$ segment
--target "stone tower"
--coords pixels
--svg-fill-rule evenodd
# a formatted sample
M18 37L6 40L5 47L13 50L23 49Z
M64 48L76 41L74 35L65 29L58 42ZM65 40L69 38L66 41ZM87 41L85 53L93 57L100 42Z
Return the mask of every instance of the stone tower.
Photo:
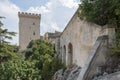
M34 14L30 13L18 12L19 20L19 40L20 50L25 50L31 40L39 39L40 37L40 14Z

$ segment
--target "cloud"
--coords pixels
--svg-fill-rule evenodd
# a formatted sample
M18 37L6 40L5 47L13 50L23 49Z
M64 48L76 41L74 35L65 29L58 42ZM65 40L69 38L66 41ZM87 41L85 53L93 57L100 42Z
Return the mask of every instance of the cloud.
M69 8L78 7L78 2L75 0L59 0L63 6L64 6Z
M27 12L38 13L44 14L45 13L49 13L50 11L50 10L46 8L48 7L43 6L39 7L37 7L33 8L35 7L30 7L27 11Z
M12 17L10 16L15 17L14 15L16 15L18 11L21 11L19 7L18 7L14 4L11 3L7 0L2 0L4 1L0 1L0 15L3 15L4 17L4 15L8 17Z
M60 29L57 24L57 23L54 22L53 24L52 22L50 26L55 30L60 31Z
M31 7L31 10L30 8L26 11L38 13L40 14L40 13L42 14L41 17L42 15L41 20L41 32L42 36L45 32L54 32L55 30L62 31L65 27L66 25L69 21L73 14L76 10L78 6L78 4L77 0L49 0L49 1L42 5L43 6L35 7Z
M51 9L50 11L52 4L51 2L47 2L45 5L37 7L31 7L26 11L29 12L36 13L43 14L51 12Z
M48 2L44 5L49 9L53 8L52 7L52 2Z
M78 7L78 1L77 0L50 0L47 3L43 5L38 7L35 7L33 6L28 9L27 12L31 12L31 13L39 13L39 14L45 14L45 13L48 13L51 12L53 10L53 8L56 8L57 6L61 6L62 7L63 6L63 7L67 7L67 8L75 8ZM62 6L61 5L62 5Z
M0 16L2 16L6 17L6 18L2 20L2 21L4 25L4 26L1 27L6 28L9 30L7 31L13 31L18 33L18 17L17 15L18 11L21 11L19 7L18 7L14 4L10 2L7 0L0 0ZM13 43L11 44L18 44L18 34L14 37L12 38L14 39L11 41L9 41Z
M62 31L66 26L70 19L73 15L77 8L78 7L77 4L78 3L77 0L49 0L49 1L45 3L40 6L33 6L29 7L26 11L25 9L24 11L32 13L35 13L42 14L41 16L41 20L40 27L41 33L42 35L46 33L44 32L54 32L55 30L60 31ZM24 8L20 8L16 5L11 2L9 1L11 0L0 0L0 16L4 16L7 18L4 21L5 24L4 27L11 31L14 31L18 33L17 36L13 38L13 39L12 43L15 44L17 43L18 45L18 36L19 38L18 34L19 34L18 29L18 11L22 11L23 10L20 10Z

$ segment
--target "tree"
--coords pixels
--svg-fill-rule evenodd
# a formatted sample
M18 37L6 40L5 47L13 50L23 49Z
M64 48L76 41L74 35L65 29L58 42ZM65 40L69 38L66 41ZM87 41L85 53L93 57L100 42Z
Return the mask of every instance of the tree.
M115 28L116 34L116 42L115 46L112 46L111 52L115 53L119 53L120 55L120 49L119 51L120 45L120 0L82 0L81 4L79 6L79 14L80 18L87 20L87 21L95 23L99 25L103 26L107 24L110 24L116 26Z
M120 27L120 0L82 0L82 1L79 7L80 12L80 16L83 17L85 17L87 21L93 22L97 24L102 26L106 24L110 24L117 25L117 29L118 28Z
M2 29L3 24L0 20L0 44L4 43L8 43L8 42L4 40L6 39L12 39L11 35L12 36L15 36L16 33L14 32L9 32L8 29ZM0 17L0 19L4 18L5 17Z
M36 67L35 69L34 63L26 61L20 60L16 59L18 60L14 60L6 62L0 64L0 80L41 80L41 76L37 74L40 72L39 71Z
M14 58L18 58L17 53L16 55L15 49L16 47L12 45L10 45L8 41L5 40L7 39L12 39L12 36L15 36L16 33L14 32L10 32L6 29L4 29L2 28L3 24L1 21L0 19L0 21L0 62L3 62L1 61L6 60ZM0 17L0 18L1 19L5 17Z
M25 60L18 57L17 50L15 50L19 47L12 45L11 45L4 39L12 39L11 35L12 36L16 35L15 34L14 32L8 32L8 30L6 29L2 29L3 24L0 20L0 62L1 60L0 67L0 80L51 80L53 75L58 69L62 68L63 65L59 59L55 57L56 53L54 53L54 46L50 42L43 40L40 39L31 41L28 46L24 53L25 53Z
M43 65L42 74L41 75L44 80L52 80L52 77L55 73L57 71L60 69L64 69L66 67L62 64L61 60L57 59L59 58L54 57L51 61L46 60Z
M51 56L52 57L53 57L55 53L54 52L54 47L50 42L43 40L39 39L37 40L32 40L29 44L27 48L25 56L27 60L28 58L32 60L32 59L35 60L33 59L39 60L41 55L41 57L47 54Z
M51 80L52 78L52 77L57 70L63 67L63 65L59 59L55 57L56 53L54 53L54 48L53 44L52 44L49 42L44 40L38 39L39 40L34 40L30 42L25 53L25 56L26 60L31 61L29 62L34 62L35 64L35 68L36 68L40 71L39 75L41 75L41 79L44 80Z

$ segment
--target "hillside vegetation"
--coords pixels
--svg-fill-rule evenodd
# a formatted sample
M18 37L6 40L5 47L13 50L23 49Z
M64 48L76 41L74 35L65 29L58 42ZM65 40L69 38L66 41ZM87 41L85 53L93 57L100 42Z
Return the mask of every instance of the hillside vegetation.
M11 45L10 43L5 40L8 39L12 39L12 36L15 36L16 33L14 32L10 32L6 29L4 29L2 28L3 24L0 19L0 80L51 80L53 75L56 71L64 66L58 58L57 55L54 50L54 47L50 42L43 40L40 39L31 41L28 46L26 50L22 52L19 52L19 47L15 45ZM4 17L0 17L1 20Z

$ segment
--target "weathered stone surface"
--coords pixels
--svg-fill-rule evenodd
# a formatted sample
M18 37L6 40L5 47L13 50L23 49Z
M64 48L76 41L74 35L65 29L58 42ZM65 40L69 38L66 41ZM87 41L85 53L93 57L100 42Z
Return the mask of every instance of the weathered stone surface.
M28 45L31 40L39 39L40 37L40 20L41 18L39 14L24 13L22 12L21 14L20 12L18 13L19 19L19 40L20 50L25 50L26 49Z
M60 70L55 73L53 77L53 80L64 80L62 78L64 77L62 75L63 71L61 68Z
M117 72L106 75L94 78L93 80L120 80L120 71L118 72Z
M78 67L74 67L76 68L73 68L67 79L68 80L77 80L78 76L80 72L80 68Z
M101 78L106 77L109 75L113 76L113 77L119 75L116 73L119 73L120 69L119 64L120 66L120 55L118 54L112 54L114 55L110 55L106 57L106 61L105 64L104 64L100 66L99 65L100 70L98 74L94 76L94 80L99 80L100 77L100 79L101 80ZM109 78L108 77L108 79L109 79ZM113 79L114 78L112 78L112 79ZM107 80L107 79L106 78L106 80ZM115 80L116 80L116 79L115 78Z
M75 64L81 67L82 67L81 73L79 73L83 76L81 77L77 79L80 80L85 80L83 77L82 79L82 77L87 76L88 76L86 80L90 80L92 79L92 76L96 74L96 70L99 65L100 64L105 62L105 56L102 54L105 53L107 46L104 46L109 43L113 43L113 41L115 34L115 27L110 27L110 25L100 26L93 23L88 22L84 20L82 20L78 17L78 13L76 10L76 12L71 19L62 33L59 40L60 44L60 51L62 62L67 66L72 65L70 64ZM67 69L63 75L65 80L67 79L69 80L73 80L77 77L74 78L75 75L77 75L77 71L74 75L72 75L74 71L73 72L68 70ZM100 36L104 36L102 35L107 35L108 37L108 41L106 41L99 46L98 42L99 43L101 42L97 41L96 43L96 41ZM97 43L97 44L95 47L94 45ZM86 75L86 72L88 74L90 75ZM70 44L71 46L71 47L69 46ZM87 63L87 64L84 63L88 62ZM93 59L94 56L94 61ZM88 67L91 66L90 68ZM101 47L102 45L102 49ZM100 55L101 54L103 55Z
M107 45L108 37L106 36L102 36L98 38L94 45L93 49L92 49L90 54L83 68L82 69L80 74L79 75L78 79L76 80L91 80L96 73L97 75L97 67L105 63L105 58L104 54L106 53L107 49Z
M54 76L53 75L53 80L77 80L78 76L80 72L81 68L77 66L75 66L71 68L67 68L63 73L63 70L62 69L56 72Z
M94 45L98 37L104 35L108 35L109 39L109 42L112 42L111 38L115 37L114 36L115 30L115 28L111 27L108 26L110 25L100 26L93 23L90 23L84 20L82 20L78 17L78 13L76 12L71 19L66 27L62 33L60 37L60 52L62 55L62 59L63 63L64 63L68 66L71 60L72 62L72 63L81 66L79 67L83 67L88 57L90 52ZM69 47L68 47L71 42L72 46L72 59L70 55L69 57ZM65 50L64 48L65 45Z

